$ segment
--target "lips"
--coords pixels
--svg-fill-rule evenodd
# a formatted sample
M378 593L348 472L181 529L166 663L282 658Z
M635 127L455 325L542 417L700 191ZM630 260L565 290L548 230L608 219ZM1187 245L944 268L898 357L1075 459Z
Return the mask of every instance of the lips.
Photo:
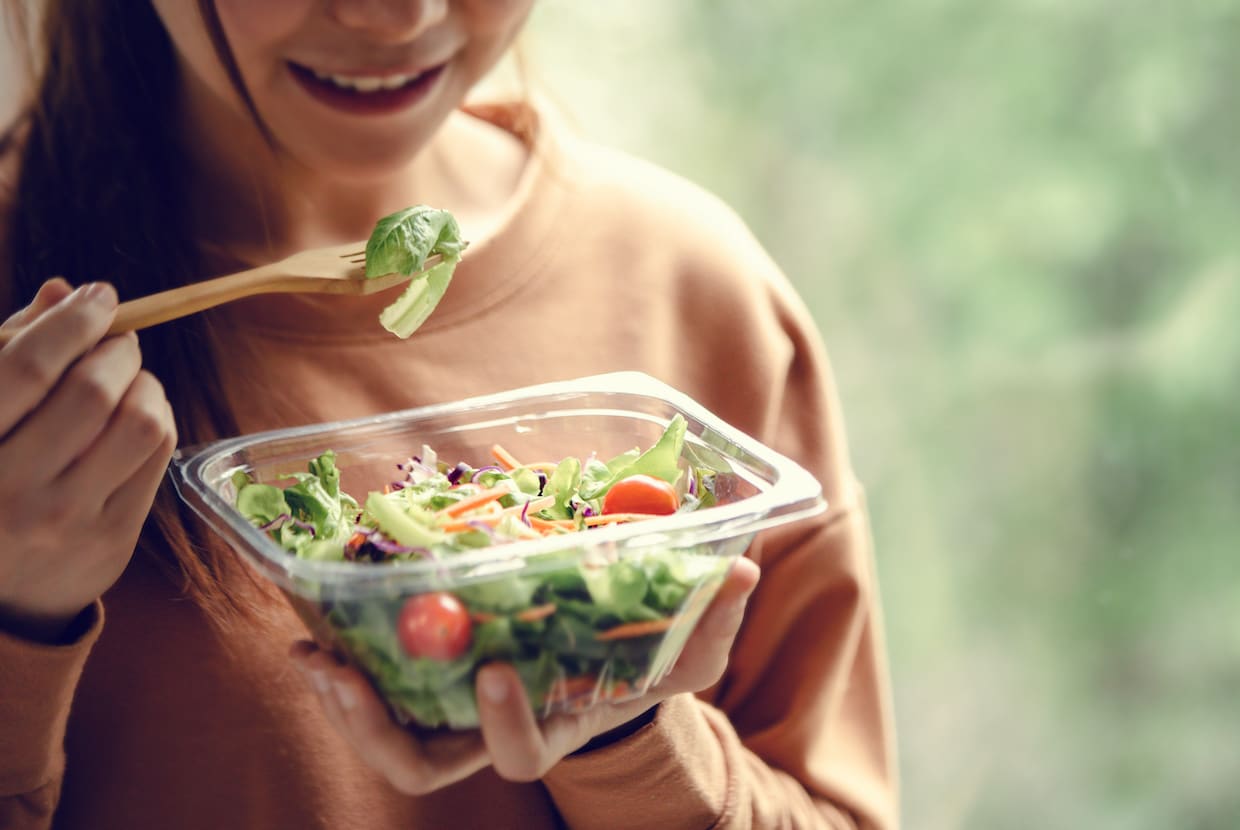
M447 64L442 64L416 73L382 72L336 73L312 69L289 61L288 66L294 79L312 98L338 111L354 114L390 114L410 107L427 96L443 74Z

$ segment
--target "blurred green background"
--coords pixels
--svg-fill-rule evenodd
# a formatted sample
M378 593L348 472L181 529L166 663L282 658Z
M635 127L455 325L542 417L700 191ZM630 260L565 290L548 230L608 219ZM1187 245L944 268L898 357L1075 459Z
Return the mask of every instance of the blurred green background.
M536 87L558 101L584 132L655 160L720 194L740 211L799 288L821 327L842 387L857 468L870 490L894 680L906 825L911 828L1240 828L1240 620L1233 603L1240 570L1237 511L1240 494L1240 258L1234 241L1240 229L1240 109L1232 99L1240 77L1240 3L1217 0L1038 0L865 3L854 0L629 0L621 4L540 0L525 45Z

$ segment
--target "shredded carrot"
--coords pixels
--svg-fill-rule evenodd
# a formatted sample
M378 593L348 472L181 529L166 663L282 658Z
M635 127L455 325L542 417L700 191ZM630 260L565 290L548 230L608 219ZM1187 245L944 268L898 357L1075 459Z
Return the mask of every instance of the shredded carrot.
M514 614L514 619L521 622L534 622L550 616L555 613L557 606L553 603L549 603L542 605L533 607Z
M547 698L554 702L563 702L590 693L596 688L598 681L594 675L582 675L576 677L562 678L553 683L547 694Z
M525 503L506 508L501 508L494 499L477 509L485 512L479 512L465 520L451 522L441 525L441 529L447 532L460 532L470 529L470 522L482 522L490 526L496 525L504 516L509 515L519 516L526 507ZM528 512L536 512L554 504L554 497L546 497L542 499L536 499L529 502ZM531 527L539 528L535 525L535 521L543 521L527 514ZM457 518L470 511L466 509L456 513ZM452 505L442 511L447 515L447 511L458 506Z
M553 602L538 606L535 606L513 614L512 618L517 621L529 623L544 619L555 613L557 607ZM475 623L480 624L488 623L500 619L502 615L484 611L472 611L469 618Z
M544 534L554 531L572 531L576 530L576 523L571 520L548 520L533 516L527 516L532 527L537 530L544 532Z
M548 691L547 700L551 703L566 703L574 709L586 708L597 692L599 698L614 700L625 696L635 691L635 687L625 680L616 680L600 688L600 681L593 674L558 680Z
M606 691L605 696L612 699L620 697L634 691L628 681L621 679L613 682Z
M662 619L627 623L618 625L596 634L595 639L599 641L610 641L635 638L665 632L674 624L677 618L673 615Z
M512 455L499 444L494 444L491 449L492 455L506 471L522 466Z
M473 517L467 520L459 520L450 522L440 525L441 530L448 533L455 533L468 531L477 529L476 525L480 523L490 527L496 525L502 519L502 514L488 514L488 515Z
M502 497L510 492L507 488L498 487L483 490L471 496L466 497L455 503L439 511L439 515L454 518Z
M585 525L590 527L608 524L629 522L660 518L661 514L629 513L614 513L612 514L603 514L586 517L584 520Z
M346 544L347 547L354 548L360 547L367 540L367 534L360 532L355 532L349 539Z
M555 496L546 496L533 499L528 502L528 513L534 513L555 505ZM524 508L523 503L509 508L507 508L507 512L514 512L520 514Z

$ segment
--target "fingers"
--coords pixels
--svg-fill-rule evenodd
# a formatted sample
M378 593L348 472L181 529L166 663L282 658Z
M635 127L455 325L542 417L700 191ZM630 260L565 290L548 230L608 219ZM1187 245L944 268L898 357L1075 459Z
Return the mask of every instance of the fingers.
M166 418L168 425L164 440L146 460L106 498L102 505L101 512L105 524L125 533L135 533L139 531L154 501L156 493L165 474L176 443L176 433L170 408L168 408Z
M482 667L478 674L476 688L481 734L494 768L501 777L511 781L528 782L540 779L559 761L588 742L593 737L627 722L640 715L666 696L660 691L621 703L602 702L581 712L560 714L538 721L529 703L519 676L511 665L496 663Z
M6 392L0 399L0 435L6 434L43 400L72 363L97 343L106 333L116 313L117 295L112 286L102 283L92 283L76 290L20 329L0 351L0 388Z
M369 766L382 774L400 791L410 795L423 795L461 780L486 767L490 762L477 733L456 733L432 736L422 741L394 722L387 709L364 678L354 669L340 665L331 656L310 643L294 644L290 654L319 697L329 720L346 738L358 754Z
M505 779L523 782L538 780L545 772L544 759L547 754L547 747L519 677L511 666L504 664L492 664L480 668L476 681L476 696L479 712L481 734L496 772Z
M136 337L130 334L107 339L72 366L44 401L36 408L34 417L29 417L12 432L10 441L0 450L0 464L12 465L22 463L32 468L18 471L22 479L41 484L56 478L81 454L85 452L106 427L122 399L133 384L141 366L141 356ZM144 455L135 460L140 463Z
M55 480L55 489L66 492L95 494L97 505L114 517L133 509L145 514L175 445L176 433L171 411L161 385L149 372L140 371L121 398L102 432L86 452L82 455Z
M19 330L72 292L72 287L64 278L56 277L44 282L29 305L20 309L0 325L0 345L8 341Z

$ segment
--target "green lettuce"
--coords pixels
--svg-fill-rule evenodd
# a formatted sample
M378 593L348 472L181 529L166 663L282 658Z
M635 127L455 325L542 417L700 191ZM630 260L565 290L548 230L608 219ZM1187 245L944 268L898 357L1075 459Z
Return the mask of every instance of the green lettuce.
M580 494L584 499L594 499L602 495L616 482L629 476L643 474L658 478L675 485L681 474L678 463L681 456L688 424L682 415L675 414L657 442L643 453L632 450L617 456L605 463L592 459L587 463L582 475Z
M309 472L289 475L298 483L283 489L271 485L256 483L243 473L233 476L233 483L237 488L236 507L247 520L260 527L270 524L283 516L302 522L305 526L287 520L274 529L277 540L282 546L306 559L341 559L344 543L352 532L358 508L356 501L339 488L339 472L335 464L335 452L328 450L309 463Z
M422 270L428 257L437 254L443 259L410 283L400 297L381 312L380 321L385 328L400 337L407 338L427 319L446 292L466 243L462 241L458 224L452 214L447 211L419 205L390 214L378 222L365 248L365 276L369 278L395 273L410 275Z

